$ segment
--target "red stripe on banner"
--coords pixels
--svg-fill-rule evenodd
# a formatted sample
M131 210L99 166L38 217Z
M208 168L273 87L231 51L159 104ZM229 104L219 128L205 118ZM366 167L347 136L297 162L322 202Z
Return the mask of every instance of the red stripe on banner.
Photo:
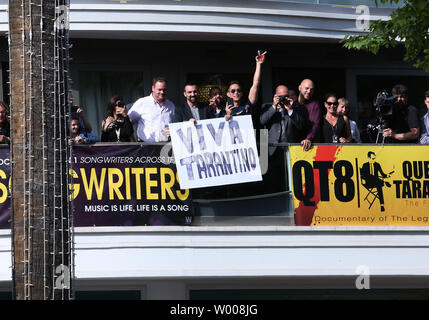
M313 206L305 206L303 201L300 201L299 206L295 210L295 225L300 226L310 226L315 212L320 201L320 185L319 170L313 169L315 192L314 196L311 200L316 204ZM317 148L315 157L312 159L315 161L331 161L335 162L336 158L336 155L340 150L342 146L334 146L318 146ZM329 168L328 173L329 173L330 169Z

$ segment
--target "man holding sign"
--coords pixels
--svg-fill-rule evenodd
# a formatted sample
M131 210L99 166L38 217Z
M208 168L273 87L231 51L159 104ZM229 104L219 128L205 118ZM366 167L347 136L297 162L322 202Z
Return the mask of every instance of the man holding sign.
M223 118L217 118L198 121L195 125L189 121L170 124L170 131L172 143L181 189L187 189L257 181L262 180L257 149L251 116L236 117L227 121Z
M173 122L177 122L190 121L194 123L197 121L207 119L214 117L213 113L209 106L198 102L199 92L198 86L193 83L186 83L184 90L184 95L187 101L181 106L176 106L175 112L173 118Z

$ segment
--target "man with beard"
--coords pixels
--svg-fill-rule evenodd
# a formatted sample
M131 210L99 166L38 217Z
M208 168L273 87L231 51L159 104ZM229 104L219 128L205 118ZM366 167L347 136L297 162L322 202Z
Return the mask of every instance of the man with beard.
M397 100L393 107L392 114L388 122L389 127L383 130L383 136L390 139L390 143L417 143L420 135L420 123L416 107L408 104L408 90L406 86L399 83L392 88L392 95L397 97Z
M208 119L213 117L213 113L208 105L202 104L198 102L199 90L197 85L192 83L186 83L184 90L184 95L186 99L185 103L181 106L177 106L173 118L173 122L191 121L195 123L200 120Z
M320 106L318 102L312 99L314 92L314 84L312 80L308 79L304 79L299 86L298 104L304 105L307 110L308 116L309 126L306 137L300 142L306 152L307 151L316 138L319 132L320 123L321 117L321 111Z

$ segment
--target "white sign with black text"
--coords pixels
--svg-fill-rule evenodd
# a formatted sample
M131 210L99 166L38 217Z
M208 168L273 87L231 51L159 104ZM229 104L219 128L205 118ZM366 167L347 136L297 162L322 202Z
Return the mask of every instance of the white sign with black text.
M194 125L191 121L169 124L172 144L181 189L188 189L258 181L262 180L254 130L250 115L232 117L228 122L222 118L209 119L198 121Z

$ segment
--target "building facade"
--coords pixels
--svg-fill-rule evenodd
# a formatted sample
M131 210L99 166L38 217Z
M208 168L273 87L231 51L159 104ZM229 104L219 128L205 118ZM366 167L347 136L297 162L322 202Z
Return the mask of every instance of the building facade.
M376 55L345 50L338 42L346 35L360 34L366 18L362 16L368 8L368 20L386 19L394 8L388 7L375 8L371 1L337 0L311 1L233 1L111 0L72 0L69 15L72 49L71 70L75 103L83 108L93 126L94 133L99 134L109 97L120 93L128 104L150 93L152 77L163 76L168 79L169 99L178 104L183 102L183 86L189 80L197 82L203 89L214 85L225 86L230 80L238 79L249 88L254 68L254 58L258 49L267 50L267 60L263 67L260 103L272 101L274 87L282 82L296 90L301 80L308 77L314 80L319 101L326 92L334 91L350 100L352 116L363 130L373 113L372 101L378 91L391 88L395 83L404 83L410 88L410 99L423 115L424 109L422 94L429 88L429 75L403 62L401 48L385 50ZM75 287L77 299L101 297L149 299L248 298L316 299L331 298L429 298L429 227L354 227L350 226L316 227L295 226L288 192L251 199L225 201L221 207L217 201L199 203L203 213L192 226L75 227ZM8 101L7 1L0 0L0 44L1 78L0 95ZM11 232L0 229L0 290L6 297L11 288ZM358 290L357 283L362 275L369 275L371 290ZM250 201L254 210L240 212L240 201Z

